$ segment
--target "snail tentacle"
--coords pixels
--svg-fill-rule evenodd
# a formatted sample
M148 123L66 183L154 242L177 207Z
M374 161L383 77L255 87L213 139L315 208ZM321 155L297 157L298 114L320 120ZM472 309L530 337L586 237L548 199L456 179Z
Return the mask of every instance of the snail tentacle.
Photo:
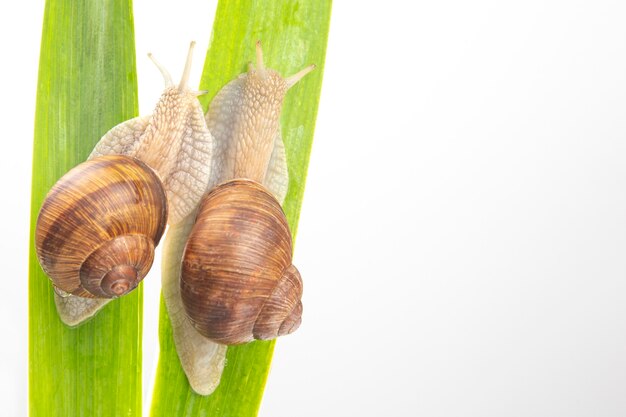
M285 80L287 87L287 89L289 89L299 82L306 75L316 69L316 65L315 64L311 64L291 76L287 77Z
M172 77L168 70L154 57L152 53L148 53L147 55L148 57L154 64L161 73L164 79L164 84L166 89L171 87L174 85Z

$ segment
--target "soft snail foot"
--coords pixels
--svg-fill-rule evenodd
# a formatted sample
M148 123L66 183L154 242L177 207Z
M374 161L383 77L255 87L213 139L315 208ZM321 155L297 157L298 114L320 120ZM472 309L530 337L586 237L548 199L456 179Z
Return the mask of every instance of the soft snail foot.
M174 342L179 359L193 391L201 395L209 395L218 387L225 364L227 346L213 342L200 334L191 324L185 313L180 293L179 278L182 254L186 241L195 219L197 213L193 212L179 223L171 226L164 240L162 272L162 292L172 326Z
M56 289L54 294L55 302L60 319L68 326L73 327L80 325L92 317L107 304L113 300L109 299L87 298L75 296L64 292L62 290Z
M222 373L225 366L227 346L215 343L201 335L188 324L189 331L179 332L184 334L185 339L181 342L181 338L175 338L177 349L181 363L189 382L190 386L195 393L205 396L212 394L219 385ZM186 352L185 349L191 349Z

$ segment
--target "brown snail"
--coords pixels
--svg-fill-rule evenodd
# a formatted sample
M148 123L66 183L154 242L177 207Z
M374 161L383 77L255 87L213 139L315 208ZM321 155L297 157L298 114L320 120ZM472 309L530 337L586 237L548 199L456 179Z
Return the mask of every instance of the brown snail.
M245 343L257 339L265 340L288 334L297 329L301 321L302 305L302 282L299 272L292 264L292 240L288 224L278 201L259 183L244 179L229 181L213 189L202 201L196 222L186 246L182 262L181 289L183 305L194 327L207 338L228 345Z
M147 273L152 263L155 249L168 221L173 225L193 211L205 192L210 172L213 139L207 129L202 108L196 97L204 93L189 89L187 85L194 42L190 46L183 76L178 86L174 85L169 73L150 56L164 76L166 87L152 115L131 119L114 127L100 139L86 162L73 169L56 184L43 203L36 231L37 252L42 267L55 285L55 300L61 320L70 325L77 325L93 315L109 301L131 291Z
M99 157L78 165L59 180L47 195L38 216L35 239L39 262L56 287L70 294L82 297L116 298L133 290L149 271L154 257L154 251L164 231L167 218L167 201L164 188L156 173L141 161L126 156L113 155Z
M208 395L218 386L225 363L226 344L244 343L254 339L270 339L295 330L300 323L302 284L296 269L291 264L291 236L280 206L287 192L289 181L285 149L280 130L280 115L285 92L316 67L312 65L285 79L277 72L264 66L261 45L256 43L256 67L250 65L249 71L225 85L214 98L206 115L207 126L214 137L214 152L212 158L212 170L207 190L220 185L204 197L197 215L193 213L169 229L164 242L162 274L162 291L171 322L177 352L192 389L199 394ZM213 217L218 211L227 216L221 219ZM245 242L254 243L255 248L247 247ZM235 266L242 259L247 265ZM257 228L262 220L267 227Z

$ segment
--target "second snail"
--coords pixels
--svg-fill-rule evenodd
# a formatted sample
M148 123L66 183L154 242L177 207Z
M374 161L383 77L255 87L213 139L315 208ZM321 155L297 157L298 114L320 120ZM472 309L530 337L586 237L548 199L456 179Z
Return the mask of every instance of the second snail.
M256 339L270 339L293 332L300 326L302 310L302 279L291 261L292 245L290 230L281 207L289 182L284 144L280 132L280 114L285 93L315 67L310 65L291 77L284 78L264 65L261 44L256 42L256 65L250 65L249 71L226 85L215 97L205 116L196 97L204 93L187 88L194 43L190 47L183 77L176 86L166 69L153 59L163 75L166 87L152 115L129 120L113 128L98 142L89 160L70 171L50 191L39 214L36 233L36 247L39 260L56 289L55 298L61 319L69 325L80 325L111 300L132 291L150 269L158 243L167 223L169 227L163 249L162 290L172 325L177 352L192 389L201 395L208 395L217 387L224 366L227 345L246 343Z

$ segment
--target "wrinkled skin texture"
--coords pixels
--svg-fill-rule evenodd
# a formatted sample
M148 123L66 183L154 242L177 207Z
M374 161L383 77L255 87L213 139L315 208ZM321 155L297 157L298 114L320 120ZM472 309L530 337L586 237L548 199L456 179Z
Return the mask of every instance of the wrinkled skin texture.
M98 143L91 154L90 159L97 156L112 154L122 154L135 157L141 160L158 173L165 186L168 196L170 224L176 224L191 212L197 205L206 190L211 171L211 161L213 140L204 120L202 109L194 93L190 91L179 91L179 87L169 87L163 93L153 114L149 116L132 119L113 128Z

